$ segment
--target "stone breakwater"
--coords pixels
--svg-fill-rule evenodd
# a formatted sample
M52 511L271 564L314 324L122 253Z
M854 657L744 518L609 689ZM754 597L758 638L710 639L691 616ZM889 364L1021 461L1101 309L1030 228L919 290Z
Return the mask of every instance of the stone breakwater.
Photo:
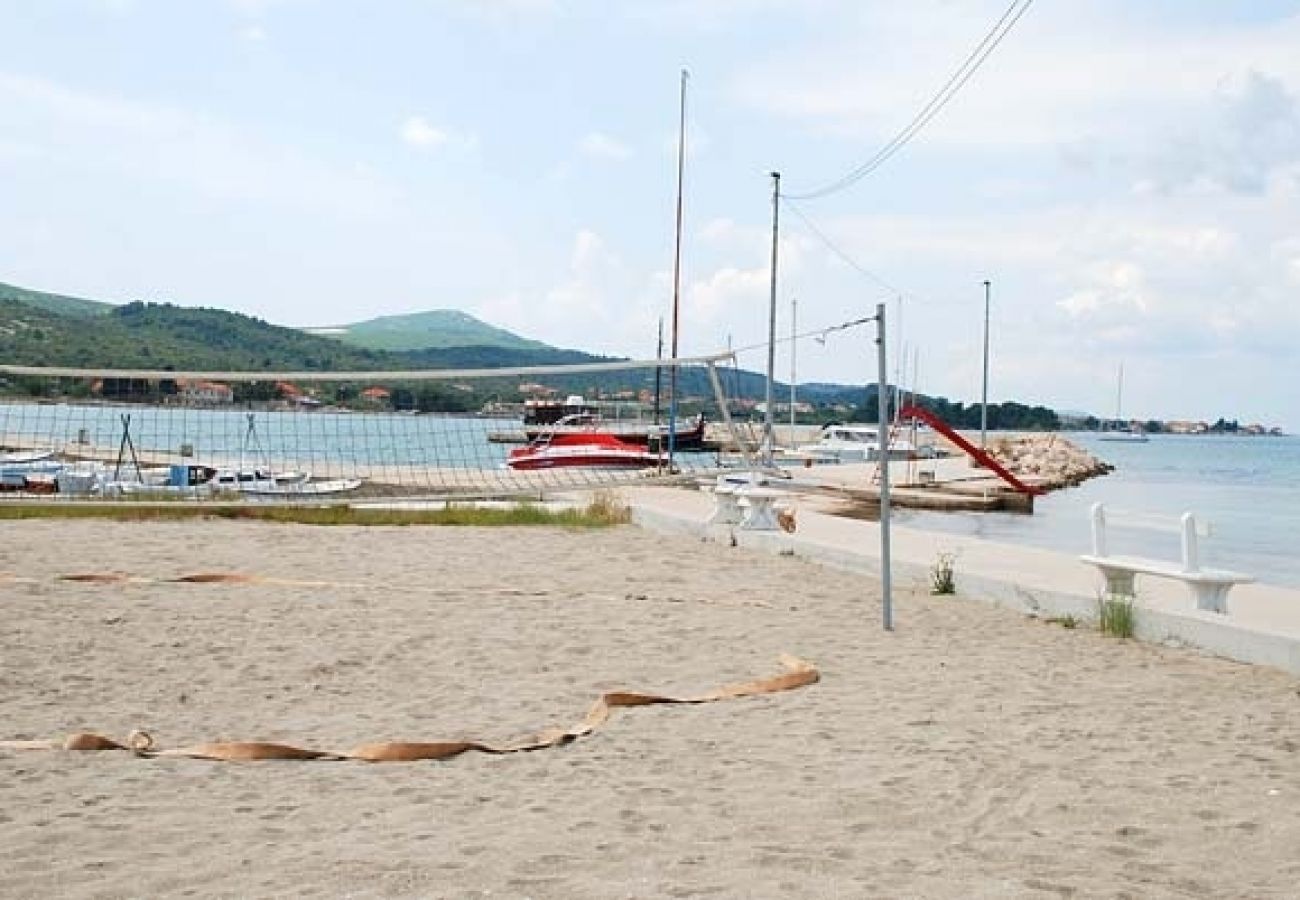
M999 437L989 442L988 451L997 461L1018 476L1049 490L1078 485L1088 479L1107 474L1115 468L1059 434L1049 433L1030 435Z

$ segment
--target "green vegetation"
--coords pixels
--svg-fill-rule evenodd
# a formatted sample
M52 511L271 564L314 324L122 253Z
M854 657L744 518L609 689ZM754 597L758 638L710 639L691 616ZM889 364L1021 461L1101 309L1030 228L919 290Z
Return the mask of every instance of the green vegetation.
M938 595L951 595L956 593L955 574L955 566L956 554L952 552L940 552L930 571L931 587L931 594Z
M1029 406L1011 401L987 405L988 428L992 430L1037 431L1053 431L1060 429L1060 421L1055 411L1041 406ZM944 398L920 398L916 404L936 414L952 427L966 429L980 428L981 410L978 403L967 404L951 402Z
M630 519L630 510L613 498L599 495L583 508L552 509L528 501L505 506L485 507L468 502L449 502L445 508L422 510L393 510L349 507L344 505L311 507L231 504L223 505L133 502L129 503L0 503L0 520L45 519L98 519L139 522L221 519L289 524L393 526L435 525L486 526L558 526L588 528L626 524Z
M353 346L369 349L394 351L475 347L521 350L547 350L551 348L541 342L525 339L485 323L461 311L444 309L405 315L385 316L332 329L305 329L310 333L332 338Z
M0 282L0 301L7 300L13 301L48 312L63 315L82 317L98 316L110 311L114 305L98 301L31 290Z
M1107 595L1098 597L1098 623L1100 632L1104 635L1109 635L1120 638L1130 638L1134 635L1135 621L1135 597L1121 595Z
M1048 617L1043 620L1045 623L1058 625L1068 630L1075 630L1079 624L1079 619L1073 615L1067 613L1067 615L1056 617Z

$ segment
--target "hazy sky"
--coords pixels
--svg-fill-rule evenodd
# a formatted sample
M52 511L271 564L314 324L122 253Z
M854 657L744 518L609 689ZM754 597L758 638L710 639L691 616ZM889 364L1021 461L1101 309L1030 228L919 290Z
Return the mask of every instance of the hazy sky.
M771 169L792 194L818 188L863 162L913 117L1007 8L1007 0L412 0L372 3L299 0L0 0L0 281L113 301L141 299L224 307L288 325L322 325L435 308L458 308L517 333L561 346L641 358L654 357L656 321L670 314L679 69L690 68L681 354L755 345L767 337ZM992 396L1111 414L1119 364L1125 368L1124 413L1142 417L1238 418L1300 428L1300 2L1038 0L966 89L901 153L856 186L798 208L862 273L829 247L788 207L783 212L778 331L788 334L793 297L801 332L859 318L886 299L925 392L978 400L985 278L992 280ZM799 380L874 381L869 328L798 343ZM761 371L764 353L746 352L741 364ZM789 376L788 345L780 346L778 373Z

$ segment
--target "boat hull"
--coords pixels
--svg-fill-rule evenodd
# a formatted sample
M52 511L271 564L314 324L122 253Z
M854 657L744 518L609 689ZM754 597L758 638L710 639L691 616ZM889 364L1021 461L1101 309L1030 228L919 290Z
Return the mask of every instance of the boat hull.
M581 433L551 434L525 447L511 451L506 462L508 468L521 471L567 468L618 470L654 468L664 464L665 456L606 432L589 430Z
M657 449L666 449L670 440L667 427L633 423L601 422L598 426L601 432L612 435L622 442ZM674 451L689 451L705 449L705 422L700 419L688 427L678 430L672 437ZM562 423L545 427L525 427L523 434L527 441L538 441L554 435L577 435L590 434L593 426L589 424L581 425L566 425Z

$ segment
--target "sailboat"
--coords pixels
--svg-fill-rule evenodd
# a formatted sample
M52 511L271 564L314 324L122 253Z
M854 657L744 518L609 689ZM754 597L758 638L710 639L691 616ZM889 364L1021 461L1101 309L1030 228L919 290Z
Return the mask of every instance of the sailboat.
M1099 438L1103 441L1113 442L1146 443L1149 439L1139 426L1124 425L1114 430L1106 430L1103 426L1103 431ZM1116 411L1115 419L1118 422L1122 422L1123 363L1119 365L1117 388Z

